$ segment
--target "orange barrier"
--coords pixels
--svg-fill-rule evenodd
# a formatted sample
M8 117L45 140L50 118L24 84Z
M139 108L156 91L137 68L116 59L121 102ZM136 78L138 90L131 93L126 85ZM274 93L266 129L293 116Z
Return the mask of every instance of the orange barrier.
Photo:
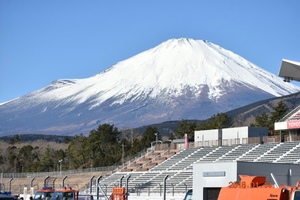
M112 200L126 200L125 192L125 188L113 188L112 195Z
M266 176L254 176L240 175L241 181L239 182L229 182L229 186L221 188L218 198L218 200L275 200L290 200L289 197L293 197L299 191L297 187L289 186L285 186L283 185L277 188L271 182L269 183L266 182ZM293 191L297 191L296 193ZM296 200L295 198L292 199Z

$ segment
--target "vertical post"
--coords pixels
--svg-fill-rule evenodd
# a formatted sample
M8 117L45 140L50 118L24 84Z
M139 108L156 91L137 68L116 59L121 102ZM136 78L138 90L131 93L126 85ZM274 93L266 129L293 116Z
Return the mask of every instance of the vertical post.
M61 175L61 170L62 172L61 167L61 162L64 160L60 159L59 161L59 165L60 177Z
M288 185L291 186L292 186L292 171L290 168L288 171Z
M126 180L126 200L128 200L128 195L129 195L128 191L129 187L129 180L131 176L132 175L129 175Z
M95 176L92 176L90 180L90 196L92 193L92 182Z
M34 194L34 190L33 181L36 179L34 178L33 177L30 183L30 195L33 196Z
M122 164L124 167L124 143L122 143Z
M122 181L124 177L124 174L120 179L119 184L120 189L122 186Z
M188 135L186 134L184 134L185 146L184 145L185 149L188 149L189 147L188 139Z
M96 186L97 200L99 200L99 190L100 184L100 180L102 177L103 176L99 176L97 179Z
M33 178L30 183L30 187L32 188L33 186L33 182L35 178Z
M1 192L5 190L2 188L3 184L3 172L1 172L1 189L0 187L1 191L0 189Z
M47 181L46 183L47 179L49 179L49 176L47 176L44 180L44 187L48 186L47 185Z
M163 185L159 184L160 192L160 197L162 194L162 187L161 186Z
M55 188L55 182L57 178L55 176L54 180L53 178L52 187Z
M166 200L166 181L169 175L166 175L163 182L163 194L164 198L162 199Z
M11 183L13 179L14 178L11 178L9 184L9 192L11 192Z
M64 183L64 182L67 177L68 176L65 176L62 181L62 186L63 188L65 184Z
M282 142L282 133L280 129L280 142Z
M131 144L133 148L133 130L131 128Z

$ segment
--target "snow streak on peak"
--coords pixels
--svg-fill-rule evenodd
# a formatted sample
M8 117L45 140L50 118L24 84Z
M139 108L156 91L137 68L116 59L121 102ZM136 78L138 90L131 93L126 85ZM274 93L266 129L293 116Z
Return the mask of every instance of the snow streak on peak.
M184 89L191 88L195 96L200 95L202 87L206 85L209 89L208 96L212 99L218 99L226 92L221 89L223 84L232 85L238 83L250 88L259 88L264 91L275 96L287 95L289 90L292 93L299 91L299 88L289 83L285 83L278 77L260 68L236 54L208 41L181 38L179 39L171 39L164 42L157 46L116 64L107 70L95 76L86 79L60 80L54 82L46 88L41 89L48 91L39 95L42 98L61 100L59 99L66 99L80 103L92 98L96 101L95 106L113 97L117 97L120 104L130 99L151 97L149 98L157 98L163 93L167 93L171 96L179 96L183 94Z

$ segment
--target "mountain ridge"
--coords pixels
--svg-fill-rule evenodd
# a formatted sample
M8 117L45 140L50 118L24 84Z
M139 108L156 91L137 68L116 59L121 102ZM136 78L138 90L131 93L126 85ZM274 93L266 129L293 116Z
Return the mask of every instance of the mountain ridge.
M134 127L171 120L189 119L205 119L219 112L224 112L256 101L289 94L300 91L299 87L284 82L278 77L262 69L236 54L208 41L181 38L167 40L159 45L125 60L119 62L102 72L91 77L83 79L62 79L54 81L47 86L9 102L0 105L0 135L15 132L55 133L70 135L80 131L88 131L102 123L114 124L121 128Z

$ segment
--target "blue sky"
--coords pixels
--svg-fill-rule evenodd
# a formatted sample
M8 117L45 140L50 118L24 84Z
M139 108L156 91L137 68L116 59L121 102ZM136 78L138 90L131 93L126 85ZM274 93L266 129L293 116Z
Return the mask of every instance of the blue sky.
M0 0L0 102L8 101L39 89L58 79L71 79L86 78L101 72L116 63L156 46L169 39L183 37L209 41L230 50L262 68L277 75L283 58L300 62L300 1L296 0L193 0L188 1L176 0L160 0L144 1L138 0L118 1L86 0Z

